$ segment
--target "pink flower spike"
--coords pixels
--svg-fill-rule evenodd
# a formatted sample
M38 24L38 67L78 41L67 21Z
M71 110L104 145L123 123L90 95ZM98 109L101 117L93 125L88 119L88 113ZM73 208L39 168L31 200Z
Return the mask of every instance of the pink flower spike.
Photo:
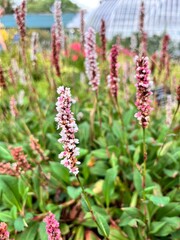
M7 88L6 81L5 82L4 72L2 66L0 66L0 89L2 87L3 88Z
M100 83L100 73L97 62L96 44L96 36L95 32L93 28L89 28L85 35L85 51L86 59L85 61L86 73L89 80L89 85L91 85L93 91L98 91L98 87Z
M26 0L23 0L21 4L19 5L21 6L19 6L14 9L16 22L17 23L20 34L20 37L23 43L25 41L26 31L25 19L26 17Z
M17 107L17 103L16 100L14 96L13 95L10 99L10 111L12 116L16 118L20 115L19 114Z
M106 25L104 19L101 19L101 24L100 33L101 41L102 47L101 45L102 51L102 58L104 62L106 59Z
M54 3L54 17L55 23L56 35L58 43L59 43L58 46L59 47L58 51L59 53L62 48L64 44L64 32L62 20L62 14L61 5L61 1L57 0Z
M38 44L39 34L37 32L33 32L32 34L31 41L31 60L33 63L33 65L36 65L37 59Z
M71 104L75 102L74 101L71 97L71 93L69 88L65 88L64 86L57 88L57 91L60 96L58 97L56 105L57 113L55 120L58 124L57 129L62 129L59 135L60 135L60 139L58 141L63 144L64 151L59 154L59 158L62 159L61 164L68 168L70 173L77 175L79 171L77 165L80 163L77 161L77 157L79 154L79 148L75 147L77 146L75 145L79 143L79 140L75 138L75 134L78 130L74 117L74 115L71 111Z
M82 52L84 52L84 48L85 38L84 29L85 31L85 22L84 18L85 12L86 11L82 10L80 12L80 23L81 23L80 27L81 41L81 46Z
M177 101L179 105L180 103L180 85L179 85L176 90L177 96Z
M0 222L0 239L3 240L9 240L9 233L7 229L7 224L3 222Z
M61 233L59 227L59 223L55 218L54 214L51 213L51 211L48 215L48 216L45 217L43 221L44 222L46 223L46 231L48 236L48 240L62 240L61 235Z
M59 41L55 25L53 25L51 29L51 44L52 52L51 56L52 60L52 65L54 65L56 72L56 74L59 78L61 74L60 69L59 59L60 49L60 41Z
M150 105L151 102L150 97L152 94L152 92L150 90L150 86L149 77L150 71L148 65L148 58L143 55L140 57L136 57L136 77L137 81L136 86L137 90L136 97L136 101L135 105L136 105L139 112L137 112L134 116L138 119L140 126L141 124L143 128L146 128L148 126L149 122L149 116L152 109Z
M110 92L113 98L117 101L118 89L118 80L119 82L118 75L118 71L119 65L117 61L118 59L119 49L117 45L113 45L111 50L110 57L110 74L107 78L108 84L108 86L110 90Z

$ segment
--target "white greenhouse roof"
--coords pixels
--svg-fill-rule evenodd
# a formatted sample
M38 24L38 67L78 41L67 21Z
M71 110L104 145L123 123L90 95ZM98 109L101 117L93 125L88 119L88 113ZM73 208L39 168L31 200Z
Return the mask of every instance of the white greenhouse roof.
M100 31L100 25L101 19L104 19L106 23L106 30L107 38L110 39L117 35L124 37L130 36L134 33L138 32L139 24L139 18L140 12L141 0L103 0L98 8L89 14L86 20L86 29L90 26L94 28L96 31ZM157 35L161 35L165 32L170 35L171 39L175 40L180 41L180 0L145 0L145 30L149 36Z

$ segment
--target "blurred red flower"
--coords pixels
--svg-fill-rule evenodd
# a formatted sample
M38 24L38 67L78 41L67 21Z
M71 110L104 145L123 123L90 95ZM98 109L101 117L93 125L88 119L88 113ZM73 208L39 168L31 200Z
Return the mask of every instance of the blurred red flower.
M77 61L79 57L77 55L73 55L72 57L72 61Z
M81 50L81 44L79 42L75 42L71 44L70 47L73 51L80 52Z

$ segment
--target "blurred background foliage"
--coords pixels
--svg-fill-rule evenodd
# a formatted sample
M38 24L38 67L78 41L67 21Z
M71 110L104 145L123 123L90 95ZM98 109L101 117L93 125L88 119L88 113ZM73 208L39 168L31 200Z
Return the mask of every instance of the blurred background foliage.
M52 5L53 7L54 0L28 0L28 9L27 9L29 13L50 13L51 11ZM77 5L73 3L69 0L62 0L62 11L65 12L77 12L79 9ZM13 0L0 0L0 6L4 7L6 10L6 14L13 13L13 7L12 9L13 4Z

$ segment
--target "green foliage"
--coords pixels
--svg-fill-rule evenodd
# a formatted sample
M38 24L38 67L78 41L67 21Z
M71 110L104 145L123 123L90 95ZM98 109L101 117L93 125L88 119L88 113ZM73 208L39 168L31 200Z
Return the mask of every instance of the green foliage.
M38 231L37 232L38 228L38 223L34 223L30 225L29 225L27 229L22 233L18 235L16 239L19 240L23 239L26 240L32 240L36 239Z
M114 193L115 184L114 184L118 171L117 167L109 169L106 172L105 180L103 184L103 193L105 198L106 206L109 207L110 201L112 199L113 191Z
M152 234L156 236L162 237L167 236L173 233L177 230L179 229L180 223L180 218L178 217L170 217L172 218L164 217L166 218L162 218L162 220L158 222L152 222L150 234Z
M50 12L50 10L54 2L54 0L40 0L42 1L34 0L29 0L28 5L28 12L37 13L45 13ZM77 12L78 10L78 9L77 5L73 3L69 0L62 0L62 11L65 12Z
M12 206L10 207L16 206L18 210L21 210L21 206L22 207L20 203L20 195L18 189L18 180L13 177L9 176L2 176L1 174L0 179L0 191L2 195L2 199L7 206Z
M99 233L103 236L108 237L110 232L109 227L107 221L103 215L101 215L97 212L96 211L95 215L98 225L98 229Z
M7 149L0 145L0 158L3 159L8 160L12 160L12 157Z
M27 0L27 6L28 12L33 13L49 13L51 12L51 8L54 2L54 0ZM62 0L62 8L63 12L77 12L79 9L77 5L73 3L69 0ZM11 13L13 13L12 4L16 0L7 0L9 1L0 0L0 5L4 7L5 9L6 14Z
M81 188L76 188L69 186L67 188L67 192L69 196L73 199L77 199L80 195L82 191Z

